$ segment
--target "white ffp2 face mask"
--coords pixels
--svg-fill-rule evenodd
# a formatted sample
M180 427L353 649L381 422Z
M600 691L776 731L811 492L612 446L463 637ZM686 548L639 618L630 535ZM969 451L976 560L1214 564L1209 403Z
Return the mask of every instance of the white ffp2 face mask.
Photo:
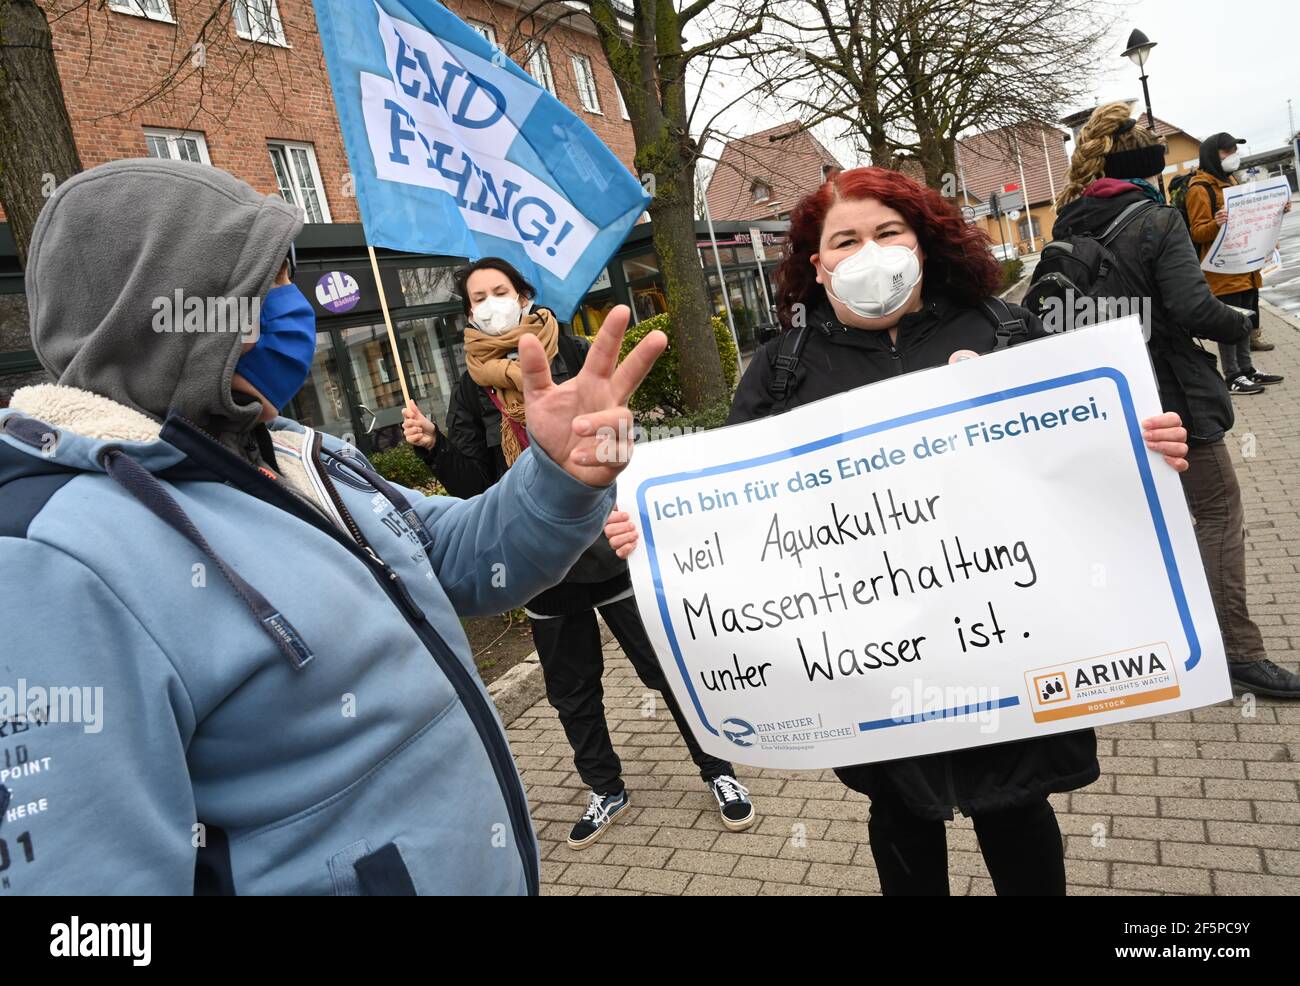
M1234 153L1222 160L1222 165L1224 172L1230 174L1238 170L1241 164L1241 158L1239 153Z
M880 318L894 313L906 303L922 275L922 269L914 247L895 245L883 247L873 240L867 242L857 251L840 261L830 275L829 294L858 316L866 318Z
M472 309L473 325L481 331L490 335L501 335L518 325L522 317L531 307L531 302L521 304L517 296L489 296Z

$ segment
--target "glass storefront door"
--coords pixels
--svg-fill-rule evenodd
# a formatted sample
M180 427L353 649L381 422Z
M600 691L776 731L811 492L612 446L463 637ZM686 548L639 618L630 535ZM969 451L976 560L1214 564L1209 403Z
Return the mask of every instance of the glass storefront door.
M327 331L318 333L316 351L308 380L283 412L287 416L309 427L335 435L351 442L356 438L356 428L350 410L350 399L337 360L331 334Z
M364 436L363 447L372 452L391 447L402 441L401 414L404 401L385 325L379 324L350 327L338 333L344 351ZM410 394L425 414L437 421L444 421L451 393L463 367L461 348L461 315L430 315L395 321L394 328Z

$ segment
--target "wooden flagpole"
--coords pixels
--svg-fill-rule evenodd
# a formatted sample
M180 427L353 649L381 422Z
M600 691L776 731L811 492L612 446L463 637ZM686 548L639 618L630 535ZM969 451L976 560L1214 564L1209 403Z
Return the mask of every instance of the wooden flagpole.
M403 398L403 408L407 406L411 399L403 368L403 364L386 298L375 251L372 245L367 243L367 247L373 275L377 289L389 341L396 367Z

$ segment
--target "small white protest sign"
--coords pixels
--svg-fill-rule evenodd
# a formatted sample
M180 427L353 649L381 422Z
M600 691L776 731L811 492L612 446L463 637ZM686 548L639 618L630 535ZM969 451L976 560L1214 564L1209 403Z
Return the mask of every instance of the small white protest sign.
M1202 268L1207 271L1225 274L1237 274L1253 272L1265 266L1273 255L1278 243L1286 204L1291 199L1291 189L1285 176L1223 188L1224 205L1227 209L1227 220L1202 261Z
M815 769L954 750L1181 711L1231 698L1222 643L1178 475L1143 443L1140 421L1161 411L1138 318L1127 318L868 386L765 420L640 445L619 482L620 504L636 518L642 540L630 560L638 607L677 698L706 752L754 766Z

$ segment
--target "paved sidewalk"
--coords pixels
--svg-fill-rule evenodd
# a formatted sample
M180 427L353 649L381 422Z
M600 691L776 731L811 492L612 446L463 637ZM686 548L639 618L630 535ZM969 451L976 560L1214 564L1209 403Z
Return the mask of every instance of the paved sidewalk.
M738 768L740 780L750 788L761 818L745 833L727 833L661 702L655 719L641 715L647 693L616 645L609 644L605 687L608 715L633 804L597 845L577 853L564 840L587 800L557 718L544 699L525 711L509 727L510 740L524 776L543 854L544 894L878 894L880 890L867 839L867 800L841 785L831 772L792 772ZM1066 842L1071 894L1300 894L1300 704L1262 698L1252 710L1241 702L1098 730L1102 777L1090 788L1053 798ZM1266 311L1264 333L1278 348L1257 358L1261 369L1287 374L1287 382L1261 396L1237 399L1238 424L1229 438L1243 489L1249 533L1247 568L1251 607L1274 661L1295 671L1300 650L1300 329ZM991 894L992 888L968 819L949 825L950 882L956 894Z

